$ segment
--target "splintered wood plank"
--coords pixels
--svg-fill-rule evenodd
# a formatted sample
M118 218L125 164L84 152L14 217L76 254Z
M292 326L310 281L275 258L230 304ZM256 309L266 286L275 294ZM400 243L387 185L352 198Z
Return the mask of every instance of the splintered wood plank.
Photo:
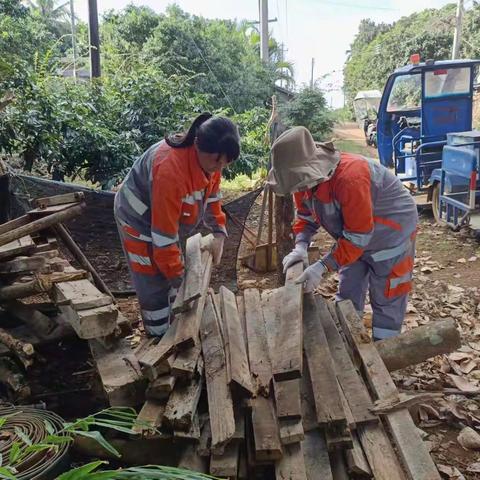
M176 379L174 376L168 374L160 376L151 382L147 388L146 393L147 399L157 400L162 400L166 401L170 395L174 388Z
M292 266L287 270L286 277L286 281L282 296L281 319L277 332L276 351L272 359L272 367L274 379L280 381L285 380L289 380L300 377L302 372L303 350L302 342L303 338L302 305L303 307L303 286L300 284L295 284L294 280L300 276L303 270L303 265L301 262Z
M299 443L285 446L283 457L275 465L275 476L276 480L305 480L307 476L302 445Z
M322 325L319 320L315 300L312 293L306 293L304 296L304 341L305 353L308 364L312 386L318 423L320 426L329 425L329 427L342 428L346 428L346 417L342 405L335 370L326 337Z
M304 458L306 470L306 480L333 480L332 472L324 434L323 430L317 429L306 433L303 445Z
M202 279L201 296L194 301L191 309L178 315L177 321L178 323L175 334L175 344L176 348L181 349L191 348L199 342L199 331L208 288L210 281L212 266L212 255L206 251L202 253L202 266L203 264Z
M294 380L278 381L274 380L273 385L277 416L280 419L301 419L300 386L300 379L292 379ZM262 292L262 306L263 310L269 350L271 358L275 349L275 341L277 333L277 328L281 320L280 311L283 288L279 288L274 290L269 290Z
M192 443L188 443L184 448L179 461L178 468L186 469L195 472L203 473L207 473L208 470L207 459L200 456L197 451L196 445Z
M284 445L289 445L293 443L301 442L304 438L304 431L301 419L295 419L291 420L287 419L279 419L279 428L281 443Z
M305 433L318 428L318 424L314 400L312 387L310 379L310 374L308 368L308 364L304 358L303 367L303 372L302 377L300 380L300 389L302 413L302 421Z
M201 252L201 241L202 235L199 233L190 237L186 240L185 257L185 287L183 301L189 303L198 298L202 295L202 279L204 271L202 263Z
M219 292L220 296L221 314L224 335L225 353L230 359L226 361L230 366L228 373L230 376L228 379L229 383L233 382L241 388L245 394L251 395L254 393L245 342L234 293L221 285Z
M258 393L265 396L269 395L272 376L272 369L268 352L268 347L265 324L261 303L259 291L256 289L247 289L244 291L245 311L246 325L248 344L248 350L250 365L250 370L256 383Z
M234 442L227 445L223 454L222 455L212 454L210 462L210 474L219 477L237 478L240 445Z
M193 419L196 413L202 387L202 378L193 378L190 382L183 384L177 383L168 400L165 411L164 418L165 423L175 430L179 430L185 432L191 430Z
M347 300L338 303L337 308L339 319L348 341L360 356L370 386L379 400L393 399L398 396L398 392L392 379L376 348L370 339L351 301ZM439 480L440 476L436 467L407 409L406 408L387 413L384 417L397 447L402 462L410 478L417 480Z
M36 250L36 245L30 236L25 236L2 246L0 246L0 260L3 260L21 255L28 255L32 253Z
M255 455L256 461L272 461L279 460L282 456L282 449L279 434L279 428L276 417L272 400L263 396L259 396L251 400L252 410L252 422L254 441Z
M341 335L337 328L324 299L317 295L316 300L319 312L319 316L327 339L337 378L344 393L356 424L359 425L367 423L378 423L378 417L371 413L370 409L374 407L368 391L347 350Z
M174 320L160 340L153 339L140 350L136 353L138 360L141 365L145 375L151 380L155 379L158 375L162 374L159 372L165 373L165 370L169 371L171 364L170 360L175 350L175 333L177 326L177 320Z
M205 373L212 440L212 448L213 450L222 448L233 436L235 432L235 421L231 393L227 383L226 362L224 349L218 321L211 296L208 294L202 318L202 322L200 331L202 343L202 349L205 367Z
M372 473L364 452L360 443L357 432L352 432L353 449L346 451L346 457L348 470L350 474L362 476L364 478L372 478Z
M134 431L143 435L154 435L159 427L161 426L165 409L165 403L155 400L147 400L140 411L137 418L136 423L133 428Z
M88 279L58 283L54 285L53 296L57 304L63 305L67 304L72 306L76 311L94 308L112 304L113 302L111 297L101 293Z
M114 347L108 350L96 340L90 340L89 344L102 384L111 406L135 406L140 404L144 400L145 384L138 362L126 339L119 339L114 346Z
M190 348L178 353L172 366L172 373L175 377L183 379L189 379L193 376L197 369L197 365L201 354L201 347L200 343Z

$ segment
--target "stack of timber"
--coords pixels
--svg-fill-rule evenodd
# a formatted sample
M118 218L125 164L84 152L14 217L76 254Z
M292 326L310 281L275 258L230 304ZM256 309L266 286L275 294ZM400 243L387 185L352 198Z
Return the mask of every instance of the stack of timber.
M263 291L247 288L240 297L222 286L217 293L208 288L211 271L211 256L208 249L208 238L197 236L187 240L186 259L190 274L186 278L174 307L177 314L162 340L146 339L135 351L143 373L149 380L145 403L139 414L139 431L149 438L167 438L184 447L179 466L224 478L238 479L271 478L297 480L365 478L384 480L440 480L439 474L406 408L405 398L398 394L382 357L389 363L405 365L425 360L425 354L412 354L429 333L408 333L388 342L387 348L378 348L371 342L350 302L331 304L302 290L294 281L304 268L299 263L288 270L284 287ZM454 323L441 326L442 345L436 354L458 348L459 338Z
M129 323L118 310L114 299L106 286L71 237L63 223L81 214L84 207L83 193L77 192L35 200L36 208L20 217L0 225L0 307L11 322L0 326L0 355L10 355L25 369L29 368L35 360L35 347L45 343L57 341L66 336L76 336L89 342L94 360L110 405L135 405L144 398L141 385L144 385L139 365L133 352L121 337L129 332ZM60 241L82 268L77 269L60 253ZM8 381L8 375L1 375L0 382ZM42 298L40 303L31 299Z

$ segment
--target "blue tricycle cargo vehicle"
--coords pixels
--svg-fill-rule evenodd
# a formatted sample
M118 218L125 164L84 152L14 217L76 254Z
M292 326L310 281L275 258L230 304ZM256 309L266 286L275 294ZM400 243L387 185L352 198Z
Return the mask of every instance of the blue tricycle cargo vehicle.
M377 128L377 137L379 157L382 164L395 169L395 173L415 195L427 194L427 200L431 202L435 219L457 229L467 224L478 233L480 229L480 186L479 171L480 131L472 130L472 119L474 84L480 60L427 61L420 64L418 55L413 55L410 64L396 70L389 78L385 86L378 113Z

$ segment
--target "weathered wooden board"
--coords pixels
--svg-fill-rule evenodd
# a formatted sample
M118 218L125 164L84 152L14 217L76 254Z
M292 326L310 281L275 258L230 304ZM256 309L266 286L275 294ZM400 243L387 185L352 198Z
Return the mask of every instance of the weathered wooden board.
M175 429L174 428L173 435L176 438L198 442L200 439L200 430L199 415L196 413L193 417L191 427L186 431Z
M202 295L202 280L204 269L202 264L201 241L202 235L199 233L190 237L186 240L185 255L185 286L183 299L184 303L190 303Z
M337 378L349 405L355 422L358 425L378 422L378 417L372 414L370 410L373 406L369 393L354 364L347 350L343 340L337 328L324 299L317 295L316 300L319 312L319 316L326 336L333 361Z
M202 318L202 322L200 331L202 343L202 349L205 366L205 373L208 401L210 416L210 423L212 438L212 450L214 451L223 448L226 443L232 438L235 432L235 421L231 393L227 383L226 365L225 354L219 324L211 296L208 294Z
M284 446L284 451L282 459L276 462L275 467L275 476L276 480L305 480L307 476L302 445L299 443Z
M304 437L304 431L301 419L279 419L279 426L280 438L282 445L288 445L299 442L303 441Z
M372 478L372 473L364 452L360 443L357 432L352 432L353 448L346 451L346 458L348 470L350 474L355 475L361 476L363 478Z
M237 478L240 445L236 443L231 443L226 446L223 455L212 454L210 462L210 474L219 477Z
M347 469L346 462L343 453L340 449L330 453L330 463L331 463L333 479L336 480L351 480Z
M203 267L201 296L194 301L191 309L178 315L177 320L178 323L175 334L175 347L180 350L192 347L199 342L199 331L208 288L210 281L212 266L212 255L206 251L202 253L202 263Z
M200 421L201 425L201 434L197 449L199 455L203 457L210 457L211 451L211 439L212 439L210 421L208 416Z
M146 398L148 399L160 401L166 401L170 395L174 388L176 379L173 375L166 374L158 377L149 384L146 391Z
M186 383L177 383L167 402L164 417L164 422L169 426L175 430L179 430L187 433L192 427L193 420L196 413L199 400L202 388L202 377L197 377Z
M61 205L72 203L80 202L84 200L84 193L80 191L76 192L68 193L48 197L44 197L35 199L34 203L37 209L45 209L52 206Z
M26 304L17 300L10 300L4 307L14 316L20 320L32 330L37 335L42 338L47 338L53 331L57 327L57 323L53 319L37 310L34 304Z
M194 472L204 473L208 473L208 463L207 459L199 455L195 444L190 443L185 446L179 461L178 467L184 469L190 470Z
M233 382L244 391L248 396L254 393L245 342L234 293L221 285L220 290L221 317L223 326L225 353L230 359L226 361L230 366L228 373L230 377L228 379L229 383Z
M21 255L28 255L32 253L36 250L36 245L30 236L25 236L11 242L0 247L0 260L4 261L3 260Z
M300 377L302 372L303 350L302 339L303 341L303 324L302 317L303 295L303 285L293 282L303 272L303 265L301 262L292 266L287 270L286 277L286 281L282 296L281 320L277 333L276 346L276 351L272 361L272 369L275 380L289 380Z
M323 430L318 429L306 432L303 444L304 459L306 470L306 480L334 480L332 474L330 462Z
M259 396L251 400L252 410L252 423L254 440L255 456L257 461L272 461L279 460L282 456L282 449L279 434L279 428L272 399Z
M300 380L300 389L302 413L302 421L305 433L318 428L318 423L314 400L312 387L310 379L310 374L307 361L304 358L303 367L303 372L302 377Z
M89 340L90 349L106 394L109 400L110 406L137 406L144 400L145 382L142 376L140 366L134 354L129 345L127 340L123 339L119 339L115 347L110 350L106 350L97 340Z
M70 305L77 311L100 307L112 304L113 302L111 297L102 293L89 280L85 279L68 282L56 283L53 292L53 297L57 304L62 305Z
M138 415L136 423L133 428L134 431L146 436L155 435L162 422L165 409L165 403L154 400L147 400L140 411Z
M339 319L348 341L361 358L367 379L371 388L380 400L392 399L399 395L394 383L377 350L371 340L350 300L338 302L337 307ZM402 462L410 478L417 480L440 480L440 475L407 409L401 409L385 415L384 417L394 440Z
M28 272L35 272L40 270L45 267L46 263L46 259L41 257L36 256L30 257L26 256L22 256L9 260L0 263L0 275L7 275L23 273Z
M191 378L195 374L201 353L201 346L199 342L198 344L188 349L182 351L178 353L172 366L172 373L175 377L180 378L186 380Z
M246 327L248 343L248 350L250 369L259 394L261 395L268 396L270 391L270 386L272 378L272 369L268 353L268 345L266 333L265 323L262 312L260 295L258 289L246 289L244 293L245 311Z
M334 366L327 340L321 323L320 322L315 300L312 293L306 293L303 300L304 330L304 336L303 340L305 349L305 354L308 364L312 386L317 416L317 421L320 426L327 426L337 428L346 428L346 417L342 405Z

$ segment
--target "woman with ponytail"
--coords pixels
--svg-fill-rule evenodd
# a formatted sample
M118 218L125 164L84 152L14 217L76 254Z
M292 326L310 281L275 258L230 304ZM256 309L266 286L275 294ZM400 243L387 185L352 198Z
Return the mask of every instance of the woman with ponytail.
M213 116L204 112L196 118L186 133L172 135L151 147L136 161L116 195L114 209L120 235L129 266L133 284L138 296L145 331L151 336L162 336L168 327L170 316L170 306L183 279L184 269L180 246L181 240L185 238L202 222L210 228L214 234L213 259L215 264L219 264L226 235L225 216L221 209L219 189L222 169L240 156L240 137L236 126L229 118Z

